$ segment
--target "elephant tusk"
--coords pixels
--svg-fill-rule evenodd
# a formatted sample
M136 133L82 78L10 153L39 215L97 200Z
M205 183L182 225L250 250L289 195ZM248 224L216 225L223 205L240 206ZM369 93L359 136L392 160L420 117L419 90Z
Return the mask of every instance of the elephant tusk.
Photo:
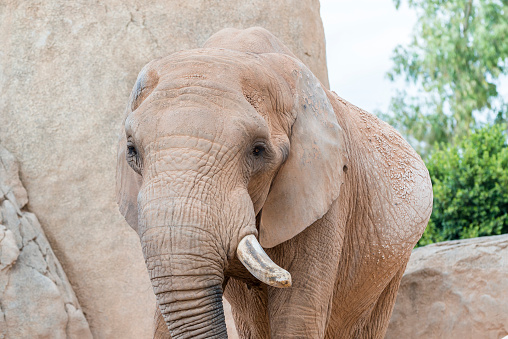
M268 256L262 248L255 236L251 234L244 237L240 242L237 248L237 254L239 259L242 263L252 275L261 281L271 286L282 288L291 287L292 283L291 278L291 274L274 263Z

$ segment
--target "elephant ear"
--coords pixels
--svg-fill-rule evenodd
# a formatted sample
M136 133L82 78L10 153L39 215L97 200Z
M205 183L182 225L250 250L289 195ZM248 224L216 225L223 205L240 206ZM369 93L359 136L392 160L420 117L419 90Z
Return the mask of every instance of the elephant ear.
M294 99L292 113L293 121L289 138L290 142L290 150L288 158L282 166L274 179L261 213L259 234L260 244L266 248L273 247L297 235L325 214L339 195L343 177L345 158L343 130L339 125L335 113L319 80L299 60L280 55L275 57L280 61L279 65L285 73L283 76L293 90L292 94Z
M126 161L126 153L127 142L124 124L126 119L122 125L118 147L117 156L116 188L117 202L121 213L132 228L137 231L138 225L138 213L137 198L142 182L142 177L133 170ZM152 62L144 67L139 74L136 82L130 96L129 103L126 110L125 118L132 112L136 110L149 95L157 85L159 79L157 74L151 67Z

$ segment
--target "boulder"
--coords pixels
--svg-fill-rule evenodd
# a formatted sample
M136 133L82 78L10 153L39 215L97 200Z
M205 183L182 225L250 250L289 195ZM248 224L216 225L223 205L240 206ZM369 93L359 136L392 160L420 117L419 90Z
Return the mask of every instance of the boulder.
M27 194L19 179L18 172L18 164L13 156L0 146L0 338L10 339L53 338L83 339L92 338L91 332L74 292L59 262L51 248L35 215L26 211Z
M508 235L501 235L463 240L444 242L430 245L414 250L402 280L386 338L423 338L427 339L438 338L488 338L497 339L508 335Z
M324 34L320 17L318 0L245 1L161 0L150 1L132 0L111 0L90 2L57 0L37 1L0 1L0 132L0 143L14 154L21 164L21 178L29 194L29 209L37 215L48 239L71 283L87 318L94 338L147 338L151 336L155 300L144 263L138 237L127 225L118 211L115 199L116 146L124 109L138 73L144 64L153 59L183 49L199 47L212 34L226 27L242 28L262 25L280 38L327 85Z

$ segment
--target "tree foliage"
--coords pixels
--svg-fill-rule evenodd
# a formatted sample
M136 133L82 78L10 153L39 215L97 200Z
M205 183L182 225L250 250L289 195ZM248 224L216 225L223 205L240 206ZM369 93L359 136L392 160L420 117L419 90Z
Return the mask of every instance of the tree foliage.
M433 152L426 163L433 183L434 203L432 216L423 236L417 244L422 245L447 240L467 238L508 233L508 152L507 137L502 126L498 124L478 129L468 137L463 137L456 141L455 145L441 144L437 151Z
M405 89L399 90L392 99L389 112L380 115L399 130L425 159L433 183L434 201L433 212L426 230L419 242L419 246L440 241L508 233L508 151L507 138L508 98L501 97L498 92L499 80L508 74L508 0L405 0L409 7L416 11L418 18L410 45L396 47L392 59L395 64L387 76L393 81L404 81ZM394 0L396 7L400 6L402 0Z
M416 11L418 20L413 32L412 42L407 46L398 46L394 52L393 59L395 67L387 74L394 81L402 78L412 90L400 90L393 99L388 114L382 114L382 118L396 126L422 154L426 154L435 142L453 141L453 136L466 136L475 125L475 115L491 113L491 120L504 120L508 112L507 102L498 95L498 82L500 76L508 73L508 0L407 0L408 6ZM400 0L394 0L396 7L400 5Z

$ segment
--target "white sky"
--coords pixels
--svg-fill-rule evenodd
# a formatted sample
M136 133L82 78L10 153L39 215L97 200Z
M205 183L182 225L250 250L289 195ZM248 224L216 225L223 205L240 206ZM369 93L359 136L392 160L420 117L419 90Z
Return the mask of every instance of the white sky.
M400 44L405 45L409 44L413 26L417 23L414 10L410 10L405 1L401 1L401 7L397 11L392 0L320 0L321 6L321 15L325 32L327 56L327 63L331 90L352 103L372 113L376 108L386 112L391 98L395 93L395 89L406 85L402 80L392 84L386 77L386 73L391 69L393 64L390 58L395 47ZM501 76L499 80L498 92L501 97L508 99L508 76ZM479 122L486 122L488 118L480 113L475 115Z
M396 10L392 0L321 0L321 16L323 21L326 39L327 63L331 90L333 90L340 96L354 104L371 112L376 108L386 111L396 85L391 83L385 76L392 66L391 56L393 49L399 44L406 44L410 42L410 35L413 27L416 22L416 15L403 4L400 9Z

